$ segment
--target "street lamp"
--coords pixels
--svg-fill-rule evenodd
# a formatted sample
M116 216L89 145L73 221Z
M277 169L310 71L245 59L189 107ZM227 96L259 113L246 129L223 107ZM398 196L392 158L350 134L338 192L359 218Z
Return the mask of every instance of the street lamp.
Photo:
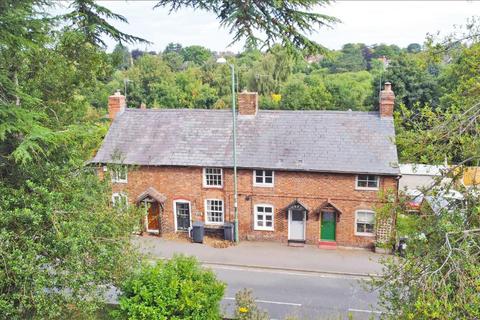
M239 241L238 226L238 204L237 181L237 174L236 151L236 109L235 105L236 101L235 92L235 74L234 65L226 62L228 61L223 57L219 57L216 62L220 64L228 64L231 69L231 78L232 100L232 108L233 130L233 164L234 178L233 176L234 182L234 238L236 243L240 242Z

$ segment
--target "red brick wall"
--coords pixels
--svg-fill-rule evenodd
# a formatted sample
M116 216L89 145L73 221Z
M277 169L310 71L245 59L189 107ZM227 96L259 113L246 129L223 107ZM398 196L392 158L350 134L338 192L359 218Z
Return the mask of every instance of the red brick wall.
M379 191L365 191L355 190L355 175L301 172L275 171L273 188L253 186L253 170L241 170L239 172L238 187L239 199L238 203L240 239L246 239L288 241L288 220L285 208L297 199L310 210L307 221L306 238L308 243L316 243L320 237L320 220L316 211L322 203L329 199L343 212L337 220L336 231L336 240L339 245L364 247L373 245L375 237L355 236L354 232L355 216L355 210L362 209L373 209L380 204L378 201ZM151 186L167 197L164 207L161 230L162 233L174 232L173 200L184 199L191 202L192 219L197 220L204 220L204 200L208 198L224 199L225 209L225 221L233 221L233 171L229 169L224 169L224 187L220 189L203 187L203 173L202 168L182 167L140 167L129 171L127 184L113 184L113 192L123 191L127 193L130 202ZM270 204L274 206L274 225L275 231L253 231L253 215L254 205L260 203ZM396 189L396 182L395 177L380 177L380 190Z
M241 92L239 93L238 94L238 113L241 115L256 115L256 114L258 110L258 94L255 92Z

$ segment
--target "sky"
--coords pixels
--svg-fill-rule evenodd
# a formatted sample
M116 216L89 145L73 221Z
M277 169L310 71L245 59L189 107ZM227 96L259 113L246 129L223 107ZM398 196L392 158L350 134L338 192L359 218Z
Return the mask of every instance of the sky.
M336 1L326 7L316 7L315 11L339 18L342 22L335 25L333 29L319 29L317 33L312 34L311 38L330 49L339 49L344 43L359 43L372 44L379 43L394 44L404 47L411 43L423 43L427 34L440 31L442 35L451 32L454 26L465 24L467 20L475 14L480 15L480 1L464 1ZM225 28L221 27L213 14L204 11L184 10L169 15L166 9L152 9L156 1L98 1L103 5L127 18L130 24L114 23L120 30L152 41L152 45L132 45L128 47L158 51L162 51L168 43L175 42L180 43L184 46L193 45L201 45L215 51L241 51L244 43L239 43L229 46L232 37ZM107 41L110 50L115 44L111 41Z

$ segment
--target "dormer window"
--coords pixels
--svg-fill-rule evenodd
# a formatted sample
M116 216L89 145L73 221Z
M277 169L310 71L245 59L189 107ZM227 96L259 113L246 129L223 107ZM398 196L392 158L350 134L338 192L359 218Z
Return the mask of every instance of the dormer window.
M204 168L203 171L203 183L204 187L215 188L222 188L223 186L223 172L222 168Z
M356 189L361 190L378 190L379 188L379 176L373 175L357 175L356 180Z
M274 171L270 170L254 170L253 173L253 182L254 186L263 187L273 187L274 181Z

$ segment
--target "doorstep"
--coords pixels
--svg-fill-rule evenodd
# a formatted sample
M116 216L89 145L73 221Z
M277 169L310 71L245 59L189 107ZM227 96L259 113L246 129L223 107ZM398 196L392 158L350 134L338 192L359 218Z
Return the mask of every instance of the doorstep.
M337 249L337 245L336 241L333 241L319 240L318 245L319 248L322 249L334 250Z
M306 242L307 241L301 240L288 240L288 246L295 247L304 247Z

